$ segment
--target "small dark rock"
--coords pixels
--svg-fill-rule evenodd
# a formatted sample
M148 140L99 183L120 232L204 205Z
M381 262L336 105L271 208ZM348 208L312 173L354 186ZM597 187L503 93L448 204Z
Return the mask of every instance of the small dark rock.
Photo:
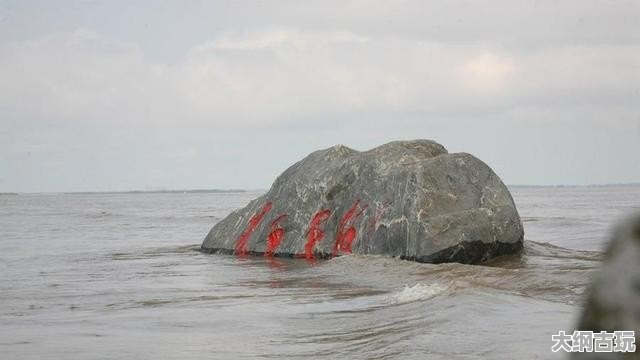
M637 214L615 228L612 239L606 251L604 263L595 276L588 292L584 309L576 330L600 332L635 331L636 340L636 349L640 332L640 244L638 231L640 227L640 214ZM575 353L573 358L588 359L640 359L640 352L630 353L615 352L613 353Z

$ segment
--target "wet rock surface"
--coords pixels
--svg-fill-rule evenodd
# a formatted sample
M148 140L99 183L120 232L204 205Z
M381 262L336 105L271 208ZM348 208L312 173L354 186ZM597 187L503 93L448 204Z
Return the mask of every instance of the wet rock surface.
M268 192L228 216L213 227L202 244L202 251L225 253L323 258L353 253L392 256L422 262L438 263L447 262L477 263L495 256L520 251L523 243L523 227L509 191L495 173L484 163L470 154L462 153L449 154L442 145L428 140L394 141L362 153L341 145L314 152L285 171L277 178Z

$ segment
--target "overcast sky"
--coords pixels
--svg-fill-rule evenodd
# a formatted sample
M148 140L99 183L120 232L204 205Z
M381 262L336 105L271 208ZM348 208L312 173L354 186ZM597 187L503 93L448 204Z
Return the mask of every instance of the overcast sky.
M230 188L267 188L281 171L313 150L340 143L362 151L395 139L429 138L444 144L450 152L470 152L486 162L509 184L591 184L640 182L640 1L450 1L206 1L0 1L0 192L83 191L149 189Z

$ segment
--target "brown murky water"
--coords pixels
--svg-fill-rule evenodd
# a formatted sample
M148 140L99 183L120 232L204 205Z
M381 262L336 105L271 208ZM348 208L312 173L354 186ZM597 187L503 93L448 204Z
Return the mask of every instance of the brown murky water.
M640 187L609 188L517 188L512 191L525 225L527 243L523 255L500 258L482 266L454 264L428 265L387 258L350 256L312 263L289 259L239 258L198 253L197 247L213 223L259 194L255 193L213 194L52 194L0 196L0 358L15 359L63 358L68 359L231 359L246 358L463 359L563 358L550 352L551 334L571 328L591 273L598 267L602 245L613 222L624 214L640 209Z

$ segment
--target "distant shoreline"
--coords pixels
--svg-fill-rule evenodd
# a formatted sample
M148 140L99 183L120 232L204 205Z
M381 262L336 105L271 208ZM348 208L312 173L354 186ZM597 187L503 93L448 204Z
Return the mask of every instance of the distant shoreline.
M640 187L640 183L618 183L614 184L597 184L575 185L562 185L564 184L556 185L527 185L519 184L507 185L508 188L602 188L625 187Z
M108 194L169 194L176 193L174 194L195 193L243 193L257 191L261 191L263 190L233 189L191 189L189 190L139 190L117 191L88 191L66 192L24 192L20 193L10 192L0 192L0 196L7 195L19 195L42 194L51 194L74 195Z
M0 192L0 196L6 196L27 194L52 194L75 195L108 194L187 194L210 193L236 193L259 192L265 192L269 189L185 189L181 190L139 190L117 191L94 191L60 192ZM597 188L632 187L640 187L640 183L621 183L617 184L599 184L577 185L527 185L519 184L507 185L508 189L538 188Z
M73 192L62 192L62 194L152 194L156 193L160 194L171 193L243 193L251 191L246 189L192 189L188 190L141 190L119 191L95 191Z

